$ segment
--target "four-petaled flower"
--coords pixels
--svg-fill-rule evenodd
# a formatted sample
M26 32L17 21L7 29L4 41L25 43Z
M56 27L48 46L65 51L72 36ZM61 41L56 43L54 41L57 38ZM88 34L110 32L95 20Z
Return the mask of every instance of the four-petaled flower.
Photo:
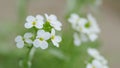
M32 39L30 39L34 36L33 35L32 33L26 33L25 32L24 37L20 36L20 35L15 38L16 46L19 48L23 48L25 44L25 43L30 44L32 44Z
M33 27L33 26L39 29L43 28L44 20L43 22L44 18L40 15L35 16L37 17L29 16L27 17L26 20L27 21L24 26L26 27L24 28L28 28L28 29Z
M47 22L49 22L50 25L55 29L59 31L61 30L61 26L62 26L61 22L56 19L58 18L54 15L53 14L48 16L46 13L45 15Z
M36 38L33 43L33 44L36 48L40 47L40 48L44 49L48 48L48 44L47 40L50 39L51 36L49 32L45 32L44 30L38 30Z
M56 36L55 34L55 30L53 29L52 28L51 35L51 40L54 45L54 46L59 47L59 42L61 42L61 40L62 40L60 36Z

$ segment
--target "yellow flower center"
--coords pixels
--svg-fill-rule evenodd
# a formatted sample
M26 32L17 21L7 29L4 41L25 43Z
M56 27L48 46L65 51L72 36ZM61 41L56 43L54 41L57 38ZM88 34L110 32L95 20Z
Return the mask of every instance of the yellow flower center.
M55 37L56 36L52 36L51 39L53 40Z
M39 40L43 41L44 39L43 38L39 38Z
M32 25L36 25L36 22L34 21L33 20Z

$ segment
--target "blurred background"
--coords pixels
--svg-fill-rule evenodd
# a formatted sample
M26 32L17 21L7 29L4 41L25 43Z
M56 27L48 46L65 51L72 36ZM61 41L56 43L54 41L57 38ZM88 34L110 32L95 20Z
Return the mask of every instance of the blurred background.
M22 50L18 49L15 47L14 38L17 34L18 33L19 35L21 31L24 30L23 23L24 23L24 19L26 16L24 15L31 15L42 14L42 15L45 13L52 14L50 13L57 15L60 20L63 20L63 18L65 14L66 10L67 2L66 0L31 0L25 0L27 1L21 0L0 0L0 68L9 68L5 65L7 64L10 67L12 68L12 66L11 64L17 63L18 57L20 57L21 54L15 53ZM100 48L101 54L102 54L107 58L109 62L110 68L118 68L120 63L120 58L119 60L120 54L120 34L120 0L103 0L102 4L99 8L99 10L96 6L96 10L95 8L92 13L96 18L98 22L101 29L100 39L102 43ZM25 1L23 2L19 2L21 1ZM18 66L16 65L15 65L16 67ZM22 24L20 24L21 22ZM20 5L21 4L23 5ZM17 56L14 56L15 55Z

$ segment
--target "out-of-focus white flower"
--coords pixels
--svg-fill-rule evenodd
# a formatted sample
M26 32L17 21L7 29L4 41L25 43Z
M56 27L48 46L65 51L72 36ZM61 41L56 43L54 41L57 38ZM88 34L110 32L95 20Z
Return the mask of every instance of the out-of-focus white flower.
M24 46L24 42L22 36L20 36L20 35L16 37L15 40L17 48L23 48Z
M26 20L27 21L24 26L26 27L24 28L28 28L28 29L33 27L33 26L39 29L43 28L44 20L43 22L44 18L40 15L35 16L37 17L29 16L27 17Z
M25 33L24 36L24 41L29 44L33 44L31 43L33 42L31 38L33 37L33 34L31 33Z
M33 43L33 44L36 48L40 47L40 48L44 49L48 48L48 44L47 40L50 39L51 36L49 32L45 32L44 30L38 30L36 38Z
M30 44L32 44L33 41L30 39L34 36L33 35L32 33L26 33L25 32L24 37L20 36L20 35L15 38L16 46L19 48L23 48L25 43Z
M55 34L55 30L53 29L52 28L51 35L51 40L54 45L54 46L59 47L59 42L61 42L61 40L62 40L60 36L56 36Z
M99 33L100 31L100 30L94 17L90 14L88 14L87 18L88 16L88 22L83 25L85 26L83 30L84 33L89 33L87 34L92 33Z
M46 19L50 24L53 28L59 31L61 30L61 26L62 26L61 22L56 19L58 18L54 15L49 15L49 17L46 13L45 15Z
M108 61L102 56L99 54L101 53L97 52L99 51L93 48L89 48L88 50L88 54L92 57L94 58L92 59L99 61L99 63L103 66L100 68L109 68L107 64L108 64Z
M91 48L88 49L88 54L93 57L95 58L99 56L100 56L100 55L97 49Z
M85 68L103 68L103 65L97 60L93 60L91 64L90 63L86 65L88 66Z

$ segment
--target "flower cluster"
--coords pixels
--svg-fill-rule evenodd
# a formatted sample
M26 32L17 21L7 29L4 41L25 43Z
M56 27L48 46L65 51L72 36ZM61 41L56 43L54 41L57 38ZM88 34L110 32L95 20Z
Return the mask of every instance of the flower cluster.
M61 40L61 36L56 35L56 31L61 31L61 27L62 25L60 21L58 21L57 17L54 15L49 15L49 17L46 13L45 16L46 17L44 17L40 15L35 16L37 17L32 16L28 16L26 19L26 21L25 25L24 25L26 29L34 29L30 31L32 32L25 33L23 37L21 36L20 35L15 38L16 45L18 48L22 48L26 45L33 46L37 48L39 47L43 49L44 49L48 48L49 42L52 42L54 46L59 47L59 43L60 43L62 39Z
M82 18L78 16L80 15L75 14L71 14L70 18L68 20L71 24L73 29L75 30L74 37L74 44L78 46L82 43L80 42L85 42L89 40L93 42L94 41L98 38L98 33L100 33L100 30L98 26L96 21L92 15L90 14L87 15L87 18Z
M109 68L108 65L108 63L106 59L102 56L99 54L101 53L97 52L99 51L93 48L89 48L88 50L88 54L93 58L92 63L88 63L86 67L87 68Z

